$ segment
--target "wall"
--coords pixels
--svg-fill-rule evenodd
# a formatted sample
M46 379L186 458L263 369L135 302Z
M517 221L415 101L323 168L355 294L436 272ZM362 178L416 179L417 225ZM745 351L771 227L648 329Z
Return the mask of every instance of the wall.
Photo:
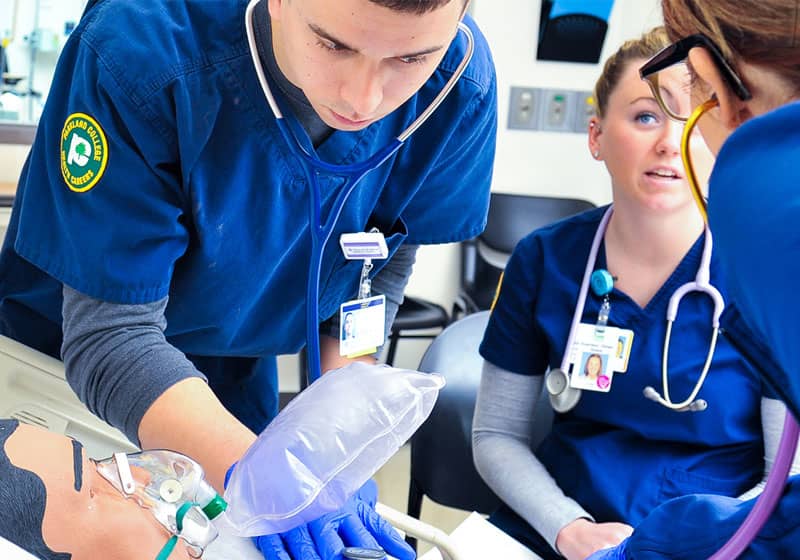
M576 90L592 90L601 68L599 64L566 63L536 60L536 42L539 22L540 2L528 0L473 0L473 14L491 46L497 70L498 82L498 127L497 150L492 191L583 198L600 205L610 202L610 185L604 167L590 157L585 134L511 130L506 129L510 86L561 88ZM449 310L458 289L459 255L456 244L421 248L415 270L406 292L441 303ZM616 0L609 21L609 27L601 56L601 63L627 39L661 23L659 0ZM399 346L402 353L397 363L405 367L414 367L426 344L408 341Z

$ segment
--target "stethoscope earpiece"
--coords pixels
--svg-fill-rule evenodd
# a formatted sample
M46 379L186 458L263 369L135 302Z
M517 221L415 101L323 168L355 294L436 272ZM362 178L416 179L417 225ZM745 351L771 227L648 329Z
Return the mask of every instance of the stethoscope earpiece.
M581 390L570 386L569 377L560 367L549 371L546 376L545 381L545 385L549 395L549 399L552 407L556 412L563 413L567 412L576 406L581 396Z

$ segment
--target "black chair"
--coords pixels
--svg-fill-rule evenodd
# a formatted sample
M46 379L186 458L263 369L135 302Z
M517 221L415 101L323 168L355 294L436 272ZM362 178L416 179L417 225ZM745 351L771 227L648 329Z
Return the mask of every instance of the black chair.
M482 311L465 317L451 324L434 340L421 360L419 371L440 373L447 379L430 416L411 439L411 460L408 514L416 518L420 517L423 495L444 506L489 514L500 505L500 501L483 481L474 466L471 443L472 421L483 361L477 351L489 317L489 311ZM537 419L535 433L531 436L535 447L548 432L552 421L552 410L544 392L537 409L542 415ZM412 546L416 546L415 539L408 538Z
M452 318L487 309L491 306L501 274L516 244L531 231L595 207L593 203L580 199L498 193L492 192L486 228L479 237L461 243L461 286L453 308Z
M447 312L442 306L423 299L406 295L398 310L388 338L389 343L385 363L393 366L398 344L401 338L421 339L432 339L439 333L408 333L408 331L415 331L435 329L443 329L451 321Z

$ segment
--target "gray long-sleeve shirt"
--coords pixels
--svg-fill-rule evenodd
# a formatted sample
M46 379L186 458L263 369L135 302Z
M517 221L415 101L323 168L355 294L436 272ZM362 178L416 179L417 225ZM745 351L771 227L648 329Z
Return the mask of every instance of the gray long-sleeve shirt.
M530 441L538 398L543 388L543 377L519 375L485 362L473 422L473 452L477 470L490 487L505 503L541 534L554 550L559 530L578 518L594 519L578 503L564 494L548 471L531 450ZM740 496L743 500L753 498L760 493L776 457L786 411L785 405L777 399L761 398L761 412L765 454L765 474L760 483ZM790 474L800 473L800 448L794 458Z
M62 358L65 364L67 378L72 388L92 412L119 429L133 442L139 445L138 430L142 417L156 399L177 382L192 377L205 378L181 351L168 342L164 333L167 324L164 313L169 298L146 304L136 305L109 303L86 296L65 285L63 289L63 329ZM386 296L386 329L388 333L403 297L403 293L413 268L417 245L402 245L373 279L373 290ZM320 325L323 334L333 333L338 339L338 316Z

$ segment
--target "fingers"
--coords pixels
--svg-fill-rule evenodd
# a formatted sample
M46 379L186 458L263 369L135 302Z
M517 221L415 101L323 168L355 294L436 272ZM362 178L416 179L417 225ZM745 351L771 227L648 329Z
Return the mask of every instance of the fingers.
M342 521L340 528L340 534L345 544L349 546L368 548L376 549L380 546L374 535L358 516L351 515ZM359 509L362 507L360 503Z
M405 541L394 527L377 513L374 509L366 504L359 504L358 511L361 523L381 548L391 556L399 560L413 560L416 556L415 552Z
M302 525L283 534L282 535L283 540L293 559L296 560L320 560L321 557L314 540L307 525Z
M310 523L308 527L319 555L322 560L339 560L345 545L339 534L339 526L349 515L336 514L334 515L327 515Z
M373 509L377 501L378 491L377 484L374 479L369 479L359 490L357 493L358 498L364 502L368 503Z
M265 560L291 560L291 558L287 552L279 535L270 535L266 536L253 537L253 540L256 547L262 554Z

